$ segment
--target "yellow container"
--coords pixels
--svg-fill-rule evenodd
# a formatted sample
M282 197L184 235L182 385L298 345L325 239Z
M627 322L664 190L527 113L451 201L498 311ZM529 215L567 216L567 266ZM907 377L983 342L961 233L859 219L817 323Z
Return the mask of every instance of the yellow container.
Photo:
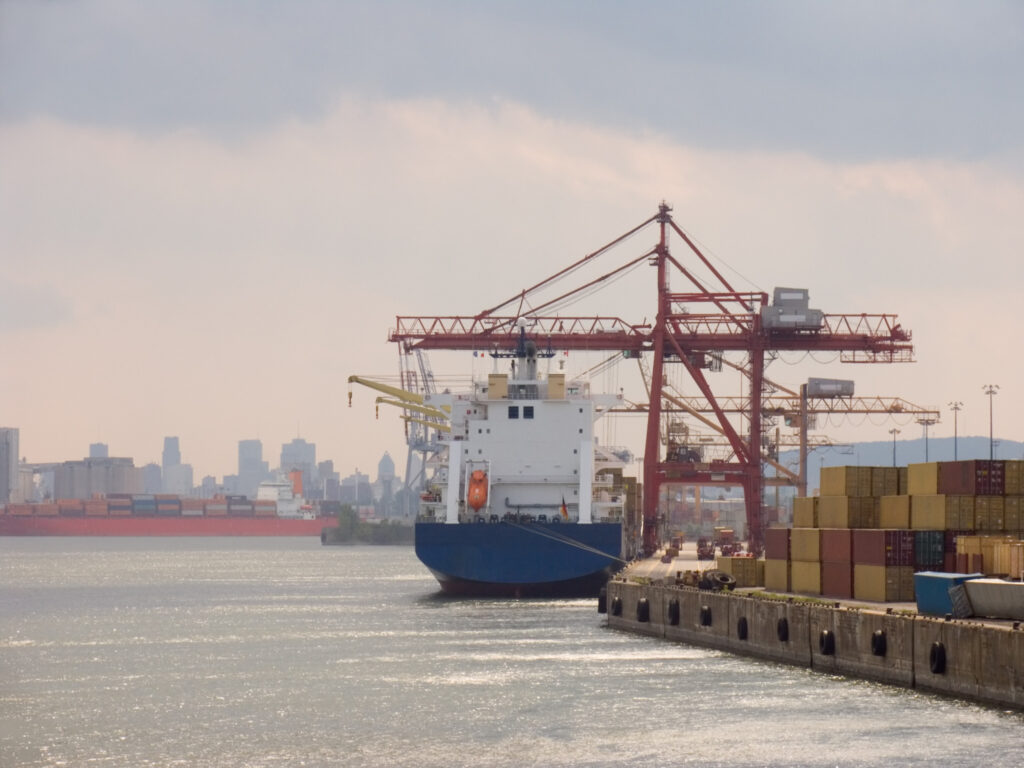
M767 590L782 592L791 592L791 570L789 560L771 559L767 559L763 561L764 563L764 585Z
M879 527L883 529L910 529L910 496L904 495L883 495L880 500L880 520Z
M790 552L792 561L811 562L820 562L820 528L793 528L790 532Z
M936 461L931 463L910 464L907 468L907 495L938 495L939 465Z
M922 495L911 495L910 512L910 527L915 530L944 530L948 528L947 523L946 496L939 494Z
M896 602L913 600L913 566L889 566L854 564L854 599L881 602Z
M759 586L757 565L758 561L754 557L718 557L717 562L718 569L733 576L737 587L752 587Z
M881 497L891 495L897 495L899 492L899 470L895 467L871 467L872 489L871 495L875 497Z
M823 467L820 471L820 496L850 496L859 497L872 495L872 467L844 466L842 467Z
M1004 527L1007 532L1018 532L1022 526L1021 505L1021 496L1008 496L1004 497Z
M798 497L793 499L793 526L801 528L814 528L819 527L818 522L818 497Z
M879 528L879 501L876 497L868 496L861 497L847 496L821 496L818 502L818 518L819 526L823 528Z
M791 577L792 591L796 593L821 595L821 562L807 562L793 561L791 565Z
M956 553L966 555L978 555L982 554L981 545L981 537L976 535L965 535L956 537Z
M998 496L976 496L975 501L975 529L980 532L1001 532L1005 530L1004 517L1004 497Z
M1006 460L1004 470L1004 493L1008 496L1015 496L1024 495L1024 461L1016 460Z
M954 497L958 501L959 507L959 512L956 526L950 526L950 530L957 530L968 531L975 530L976 526L975 510L976 508L976 498L973 496L963 495Z
M819 527L830 528L850 528L850 507L851 497L845 495L819 496L817 517Z

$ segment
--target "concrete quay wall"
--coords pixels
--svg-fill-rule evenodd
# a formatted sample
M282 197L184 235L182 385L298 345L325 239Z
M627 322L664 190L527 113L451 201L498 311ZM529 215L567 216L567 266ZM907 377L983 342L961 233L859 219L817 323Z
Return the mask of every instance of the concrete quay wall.
M987 703L1024 709L1024 632L1003 624L965 620L945 620L903 613L726 592L701 591L694 588L614 581L608 583L606 604L609 627L792 665Z

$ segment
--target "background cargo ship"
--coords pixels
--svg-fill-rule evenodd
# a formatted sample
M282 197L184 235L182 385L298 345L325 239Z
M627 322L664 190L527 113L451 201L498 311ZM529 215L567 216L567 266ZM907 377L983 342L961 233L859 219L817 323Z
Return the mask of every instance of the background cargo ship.
M249 499L243 496L226 496L209 499L198 499L165 494L112 494L104 498L85 500L67 499L49 503L7 504L0 512L0 535L13 536L320 536L323 529L337 525L336 514L323 514L293 498L265 498ZM279 494L277 487L270 492Z

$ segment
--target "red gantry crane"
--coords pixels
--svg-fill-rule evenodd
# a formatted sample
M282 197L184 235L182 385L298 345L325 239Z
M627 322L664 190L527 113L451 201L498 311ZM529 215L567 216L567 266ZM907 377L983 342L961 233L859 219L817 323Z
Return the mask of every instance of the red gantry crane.
M421 350L504 350L514 346L519 318L528 318L536 338L551 349L619 352L628 357L650 356L650 388L643 469L643 547L646 555L653 554L660 544L658 525L658 488L668 482L701 485L737 485L743 487L751 551L758 553L763 549L763 432L766 355L784 351L838 352L842 362L879 363L910 362L914 358L910 332L902 328L891 314L827 314L808 308L806 290L775 288L772 304L765 292L736 291L672 218L670 206L662 202L656 215L594 252L500 304L473 316L398 317L390 340L398 343L401 355ZM665 392L667 365L681 365L700 392L732 451L730 460L707 463L661 454L660 426ZM657 309L654 323L633 324L612 316L561 316L556 311L575 297L601 288L645 260L657 270ZM529 299L651 224L658 226L659 240L652 249L601 276L536 306ZM729 352L744 352L749 395L738 410L748 429L740 434L703 374ZM674 231L698 261L691 270L669 252L669 237ZM672 274L680 275L688 286L685 292L673 292L669 281Z

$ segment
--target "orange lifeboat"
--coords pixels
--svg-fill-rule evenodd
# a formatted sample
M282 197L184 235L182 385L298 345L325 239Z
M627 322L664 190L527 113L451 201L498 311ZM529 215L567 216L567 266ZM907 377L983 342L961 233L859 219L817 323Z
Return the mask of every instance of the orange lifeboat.
M478 511L486 505L488 492L488 481L486 473L482 470L474 470L470 477L467 493L467 503L473 510Z

